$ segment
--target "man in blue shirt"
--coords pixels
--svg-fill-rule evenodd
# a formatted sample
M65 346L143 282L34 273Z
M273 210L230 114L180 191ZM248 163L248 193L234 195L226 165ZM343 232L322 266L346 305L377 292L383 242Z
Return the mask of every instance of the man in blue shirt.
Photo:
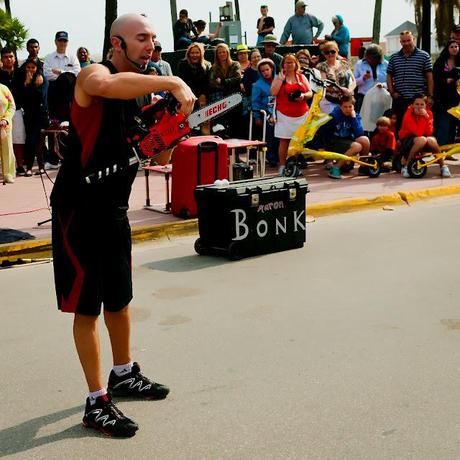
M427 103L431 107L433 103L433 94L434 86L431 57L427 52L416 47L415 40L410 31L401 31L400 36L401 50L393 54L390 59L387 70L387 88L393 99L393 108L396 112L398 117L397 128L398 133L405 112L416 94L423 94L427 95Z
M295 10L295 14L289 18L286 24L280 40L281 44L285 44L292 34L292 44L312 44L320 35L324 27L323 22L316 17L305 12L307 4L302 0L296 1ZM316 34L313 36L313 26L317 29Z

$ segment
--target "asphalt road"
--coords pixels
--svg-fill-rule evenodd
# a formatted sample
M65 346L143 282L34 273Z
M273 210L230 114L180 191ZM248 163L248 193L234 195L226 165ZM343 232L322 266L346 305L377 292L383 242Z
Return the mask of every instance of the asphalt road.
M55 312L51 263L0 270L1 309L0 360L1 377L0 457L23 459L133 459L460 459L460 308L459 254L460 204L457 199L446 199L388 211L373 211L322 218L308 225L308 243L303 249L233 262L194 255L192 237L162 243L137 245L134 250L135 299L132 305L134 353L146 374L171 387L170 397L162 402L120 401L120 408L140 424L140 430L132 440L109 439L80 427L86 389L71 338L72 316ZM111 366L107 335L103 331L103 361L108 374Z

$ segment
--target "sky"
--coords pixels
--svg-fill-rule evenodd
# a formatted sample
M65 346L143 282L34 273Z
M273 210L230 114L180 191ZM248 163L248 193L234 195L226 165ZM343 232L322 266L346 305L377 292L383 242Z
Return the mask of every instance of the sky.
M69 34L69 51L74 53L79 46L86 46L91 53L99 57L102 51L105 10L105 0L11 0L12 15L20 19L29 31L28 38L34 37L40 41L42 57L54 50L54 35L57 30L66 30ZM372 28L374 0L308 0L307 12L316 16L326 24L323 33L329 33L332 29L331 17L335 14L341 14L350 30L352 37L363 37L372 36ZM165 51L172 51L173 44L169 0L118 0L118 15L125 13L145 13L150 20ZM274 33L280 38L286 21L293 13L294 0L240 0L240 12L243 33L247 31L248 45L255 45L256 37L255 25L259 14L260 4L268 4L270 15L274 17L276 25ZM384 35L407 20L414 22L413 5L407 0L383 0L381 28L381 41ZM210 13L214 22L218 20L219 6L224 6L226 0L177 0L177 9L186 8L192 20L203 19L208 22ZM27 53L19 51L19 58L25 58Z

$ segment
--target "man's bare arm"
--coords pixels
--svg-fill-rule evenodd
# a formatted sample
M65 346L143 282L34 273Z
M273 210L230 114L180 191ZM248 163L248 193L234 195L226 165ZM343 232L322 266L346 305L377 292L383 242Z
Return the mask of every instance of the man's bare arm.
M75 92L75 96L78 104L84 107L89 106L92 102L93 98L98 97L118 99L131 99L155 92L164 91L170 91L178 101L180 105L180 109L184 114L189 114L193 109L195 98L190 88L178 77L169 77L144 75L131 72L123 72L112 74L105 66L94 64L82 70L78 77Z

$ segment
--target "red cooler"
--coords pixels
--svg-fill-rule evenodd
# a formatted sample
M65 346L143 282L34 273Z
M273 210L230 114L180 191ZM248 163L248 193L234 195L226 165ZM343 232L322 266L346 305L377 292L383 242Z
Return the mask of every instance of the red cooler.
M216 179L228 179L228 151L227 146L221 138L216 136L197 136L191 137L179 143L174 150L172 156L173 167L172 172L171 209L173 215L184 218L197 217L197 206L194 195L196 185L213 184Z

